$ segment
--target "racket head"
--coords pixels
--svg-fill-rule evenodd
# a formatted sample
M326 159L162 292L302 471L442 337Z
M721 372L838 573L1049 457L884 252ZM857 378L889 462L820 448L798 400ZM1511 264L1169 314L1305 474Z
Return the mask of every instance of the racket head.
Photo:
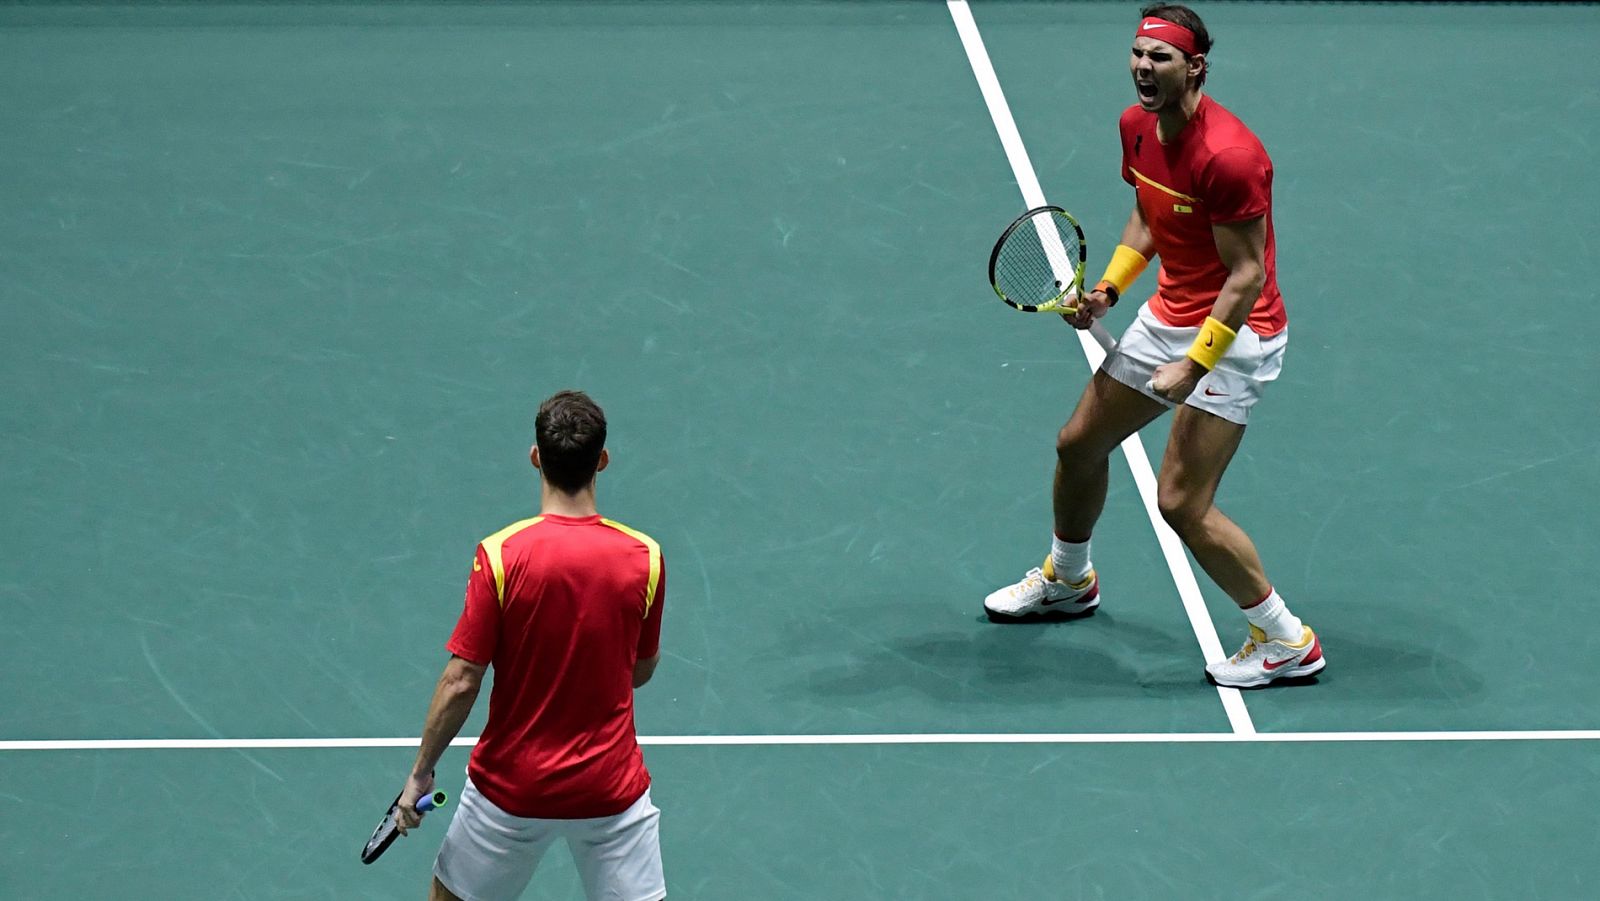
M375 829L362 850L362 860L363 864L370 864L379 858L399 835L397 820L398 805L402 795L397 795L388 808L383 819ZM436 790L419 798L414 806L419 813L427 813L445 805L449 797L447 792Z
M398 794L389 807L384 817L364 846L361 857L362 864L371 864L382 855L398 836L396 817L400 797Z
M991 285L1000 299L1012 307L1025 312L1053 312L1067 314L1076 312L1075 300L1081 293L1086 260L1086 244L1081 226L1073 216L1061 207L1048 205L1027 210L1005 229L991 252L988 270Z

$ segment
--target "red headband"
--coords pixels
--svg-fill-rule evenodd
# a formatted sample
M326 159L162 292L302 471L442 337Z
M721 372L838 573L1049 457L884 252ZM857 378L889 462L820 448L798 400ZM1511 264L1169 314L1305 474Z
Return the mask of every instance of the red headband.
M1153 17L1148 17L1143 19L1136 33L1136 37L1147 37L1164 42L1190 55L1194 55L1198 52L1194 33L1187 28L1167 20Z

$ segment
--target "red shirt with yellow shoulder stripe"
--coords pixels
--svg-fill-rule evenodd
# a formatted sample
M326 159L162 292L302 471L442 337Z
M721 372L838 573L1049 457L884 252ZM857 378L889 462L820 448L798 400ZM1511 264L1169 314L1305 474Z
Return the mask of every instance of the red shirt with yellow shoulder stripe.
M1148 302L1155 317L1168 326L1199 327L1210 313L1228 274L1216 247L1211 225L1266 217L1265 284L1246 321L1250 328L1261 336L1277 335L1287 327L1287 315L1276 279L1275 242L1271 212L1272 163L1260 141L1238 118L1208 96L1203 95L1193 117L1170 143L1162 145L1157 136L1157 115L1133 105L1120 117L1123 179L1135 187L1137 202L1152 235L1160 264L1157 293Z
M469 761L468 775L485 798L514 816L565 819L611 816L629 808L651 784L635 734L632 677L635 662L658 653L666 573L659 545L647 535L599 516L573 517L546 514L510 525L478 545L461 616L446 649L474 663L493 665L494 676L487 723Z

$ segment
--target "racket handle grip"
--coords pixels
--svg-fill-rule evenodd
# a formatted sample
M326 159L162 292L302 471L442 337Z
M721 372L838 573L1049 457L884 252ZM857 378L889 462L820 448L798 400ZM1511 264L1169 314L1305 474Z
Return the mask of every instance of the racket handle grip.
M1119 343L1099 321L1093 321L1090 326L1089 331L1091 336L1108 355L1116 353Z
M419 812L426 813L445 805L448 800L448 795L442 791L437 791L419 798L415 805L415 809Z

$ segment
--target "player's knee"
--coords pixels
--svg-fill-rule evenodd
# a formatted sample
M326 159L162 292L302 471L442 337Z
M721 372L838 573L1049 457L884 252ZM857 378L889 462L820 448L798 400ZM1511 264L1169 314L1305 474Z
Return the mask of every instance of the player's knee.
M1199 526L1210 504L1203 498L1177 487L1163 485L1158 489L1157 502L1158 510L1167 524L1181 537L1190 533Z
M1086 435L1069 423L1058 432L1056 447L1058 462L1067 469L1090 467L1097 463L1096 455Z

